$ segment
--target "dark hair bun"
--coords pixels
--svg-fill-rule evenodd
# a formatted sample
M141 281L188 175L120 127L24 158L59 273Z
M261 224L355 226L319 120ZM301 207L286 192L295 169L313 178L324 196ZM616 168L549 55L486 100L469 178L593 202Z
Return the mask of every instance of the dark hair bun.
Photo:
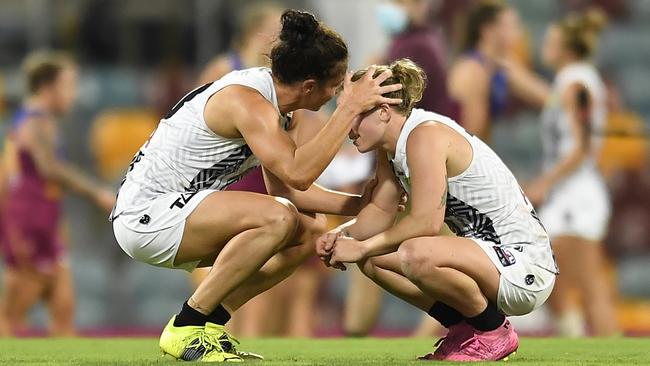
M320 25L313 15L307 12L292 10L286 10L281 17L282 28L279 39L290 44L303 45L314 40Z

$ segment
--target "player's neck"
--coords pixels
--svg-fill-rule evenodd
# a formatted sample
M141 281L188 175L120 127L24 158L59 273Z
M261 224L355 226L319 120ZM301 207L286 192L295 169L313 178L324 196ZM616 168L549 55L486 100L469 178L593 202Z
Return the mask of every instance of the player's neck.
M43 95L31 95L26 98L24 102L24 107L30 110L36 110L47 114L51 114L51 109L49 104L46 99Z
M287 85L279 82L277 78L273 77L273 82L277 97L279 111L283 115L301 108L299 95L294 89Z
M392 155L394 155L396 150L398 141L406 121L407 117L396 113L392 118L387 127L382 140L381 148Z
M498 56L498 50L492 45L487 42L482 42L478 44L476 49L479 53L490 66L495 63Z

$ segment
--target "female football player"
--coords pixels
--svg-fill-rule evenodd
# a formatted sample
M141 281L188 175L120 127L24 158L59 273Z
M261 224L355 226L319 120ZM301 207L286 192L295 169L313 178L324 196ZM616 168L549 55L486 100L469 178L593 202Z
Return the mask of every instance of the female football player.
M4 276L4 294L0 309L9 323L11 332L18 332L24 328L28 311L39 301L43 300L47 304L50 315L49 331L52 335L69 336L74 334L74 294L71 274L65 248L61 241L61 202L63 189L70 190L88 198L108 212L115 202L114 192L104 188L61 158L59 119L69 112L73 106L77 95L77 67L66 55L38 53L30 56L25 61L24 70L28 94L23 104L14 117L6 147L8 187L3 209L3 255L6 265Z
M161 121L158 128L135 156L120 190L112 218L115 236L122 249L133 258L157 266L191 270L198 266L212 266L211 271L184 305L178 315L172 317L161 335L160 345L163 352L183 360L220 361L240 361L241 357L223 326L235 310L250 299L288 276L295 267L290 256L308 245L290 247L309 240L309 227L313 218L296 211L352 214L360 209L360 197L333 193L312 185L338 151L354 121L360 113L379 103L401 103L399 99L383 97L386 93L400 89L401 85L379 86L391 73L389 71L373 79L373 73L353 83L346 74L348 50L341 37L308 13L289 10L282 14L282 28L278 41L270 51L271 68L255 68L232 72L187 94ZM317 110L334 96L344 83L344 88L332 117L313 139L298 147L285 130L291 125L290 112L300 109ZM256 193L223 190L259 163L267 170L270 194L280 194L290 200Z
M457 108L453 112L462 126L469 132L489 143L491 135L491 123L505 111L511 96L515 96L540 108L548 96L548 87L519 64L510 60L512 51L521 36L519 17L515 9L497 2L481 2L469 11L464 29L464 42L462 46L462 55L452 66L449 74L448 83L449 92Z
M404 100L398 105L377 104L353 124L350 135L360 152L377 150L376 184L370 201L362 210L356 219L319 238L318 254L331 265L344 269L344 263L357 263L365 274L385 289L431 315L450 331L434 353L426 355L425 359L466 361L497 360L507 357L518 348L518 336L505 316L527 314L542 304L551 292L557 272L548 236L511 172L488 146L447 117L412 107L422 95L424 76L422 70L410 61L402 59L388 66L356 72L354 79L367 77L367 73L391 70L393 75L384 85L401 83L405 89L384 95ZM396 207L402 188L410 195L411 211L394 225ZM444 222L457 236L438 236Z
M612 335L618 333L611 287L603 274L603 256L601 243L606 233L610 214L610 204L606 186L596 164L596 158L600 150L601 139L596 136L604 130L606 122L606 88L591 60L597 46L598 34L605 22L604 14L593 10L580 15L571 15L551 25L547 32L542 54L546 64L556 72L552 90L552 95L542 114L542 122L544 149L544 173L526 188L526 192L534 204L543 203L539 214L551 236L560 266L565 272L558 282L549 303L557 316L559 332L565 336L582 334L580 319L576 323L568 293L571 288L579 289L587 322L593 334L601 336Z

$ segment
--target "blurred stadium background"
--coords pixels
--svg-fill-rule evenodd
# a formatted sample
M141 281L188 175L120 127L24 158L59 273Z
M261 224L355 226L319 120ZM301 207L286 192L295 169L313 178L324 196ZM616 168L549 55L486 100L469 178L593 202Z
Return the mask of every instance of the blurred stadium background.
M195 86L203 69L214 57L230 49L249 1L227 0L0 0L0 128L6 132L14 110L20 105L24 89L19 65L30 51L42 49L64 50L73 55L81 67L80 97L73 113L63 123L67 159L89 170L117 187L129 160L160 118L180 97ZM608 15L610 23L603 34L596 62L613 92L608 125L609 133L600 163L609 185L614 211L605 247L609 256L608 274L617 289L618 321L627 334L650 334L650 171L647 134L650 115L650 41L650 0L514 0L506 2L519 12L525 32L522 56L533 70L549 79L549 72L539 64L540 44L548 23L571 11L599 5ZM184 272L159 269L132 261L117 246L105 214L76 196L68 195L65 202L66 225L77 299L75 319L81 334L154 334L191 292L191 282ZM343 35L351 51L350 69L360 68L383 57L391 39L379 26L375 10L381 0L278 0L281 7L307 9ZM492 145L523 182L533 178L540 168L539 112L512 99L505 115L492 121ZM310 264L316 283L317 302L305 335L341 335L349 274L327 270L318 264ZM454 23L475 0L434 1L428 23L437 28L445 49L446 66L456 58ZM373 334L409 334L420 322L420 313L386 293ZM548 317L544 309L517 321L522 329L535 334L548 334ZM37 335L48 320L40 305L30 315ZM286 306L271 303L262 316L271 324ZM282 324L267 329L260 334L289 334ZM324 178L331 185L353 185L358 178L341 181ZM300 291L284 288L286 296L300 297ZM365 168L350 165L350 176ZM334 175L346 176L345 167L339 167Z

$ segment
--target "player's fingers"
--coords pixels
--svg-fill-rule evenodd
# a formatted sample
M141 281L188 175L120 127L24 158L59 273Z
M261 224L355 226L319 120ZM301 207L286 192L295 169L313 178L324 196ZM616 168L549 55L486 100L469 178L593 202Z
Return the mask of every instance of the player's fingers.
M393 75L391 70L389 69L383 72L375 78L375 82L379 85L385 81ZM373 74L374 76L374 72L373 70Z
M382 86L379 89L380 94L382 95L403 89L403 85L400 83L395 83L397 84L393 84Z
M348 71L345 76L344 81L344 87L351 84L352 83L351 78L352 80L353 73L352 71Z
M369 66L365 75L364 76L365 79L368 80L372 80L377 69L377 67L376 65L373 65ZM380 80L379 85L381 82Z
M381 97L378 102L378 104L385 104L394 105L398 105L402 103L402 99L400 98L391 98Z

